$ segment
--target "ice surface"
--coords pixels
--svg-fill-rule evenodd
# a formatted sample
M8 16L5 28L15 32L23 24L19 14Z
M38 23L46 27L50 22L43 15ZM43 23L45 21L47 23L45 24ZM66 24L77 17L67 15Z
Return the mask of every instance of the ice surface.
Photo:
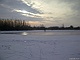
M53 31L49 30L45 32L43 31L39 31L33 30L35 31L1 31L0 34L0 60L75 60L73 59L77 60L80 60L80 31L78 30L55 30Z

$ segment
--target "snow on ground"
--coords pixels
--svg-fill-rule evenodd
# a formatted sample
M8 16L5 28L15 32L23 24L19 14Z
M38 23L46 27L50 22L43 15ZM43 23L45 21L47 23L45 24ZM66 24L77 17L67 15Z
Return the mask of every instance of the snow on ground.
M63 31L59 30L55 30L53 31L46 31L48 32L40 31L1 31L0 34L0 60L80 60L80 31L78 30L61 30Z

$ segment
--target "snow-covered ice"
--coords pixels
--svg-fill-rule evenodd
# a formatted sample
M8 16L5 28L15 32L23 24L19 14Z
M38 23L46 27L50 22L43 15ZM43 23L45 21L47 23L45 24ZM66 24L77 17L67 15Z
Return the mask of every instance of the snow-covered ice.
M35 30L33 31L0 31L0 60L80 60L80 30L49 30L45 32L41 30L42 31Z

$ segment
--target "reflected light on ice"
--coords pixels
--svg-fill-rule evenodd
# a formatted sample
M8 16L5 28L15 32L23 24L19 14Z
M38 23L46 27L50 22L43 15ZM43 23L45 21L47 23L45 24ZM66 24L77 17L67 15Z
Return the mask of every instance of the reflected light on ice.
M27 32L23 32L22 35L28 35L28 33Z

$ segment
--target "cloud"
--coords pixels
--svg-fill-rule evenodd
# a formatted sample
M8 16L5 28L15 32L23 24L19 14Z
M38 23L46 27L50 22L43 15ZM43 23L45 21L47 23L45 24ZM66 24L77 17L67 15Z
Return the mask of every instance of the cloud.
M4 2L2 1L4 0L0 0L0 3Z
M1 13L0 17L2 17L13 18L11 17L15 18L24 19L28 21L39 21L39 22L44 24L45 22L46 25L49 24L47 25L54 24L56 25L59 24L57 25L65 23L67 26L68 22L70 24L75 24L75 21L79 26L79 23L78 23L80 20L80 0L0 0L0 15Z
M29 12L25 10L21 10L16 9L12 10L15 11L19 13L22 13L20 14L24 16L37 18L39 17L38 14L36 14Z
M56 17L63 17L67 15L71 15L72 13L72 11L70 7L69 8L69 4L64 3L60 3L56 1L53 1L51 0L52 1L47 4L48 3L46 2L50 0L45 1L46 0L31 0L29 4L27 0L22 0L22 2L29 6L31 6L31 8L32 8L43 13L44 13L44 16L45 14L48 18L48 16L53 17L53 16ZM48 14L51 13L53 14ZM32 6L32 4L33 4L33 5ZM66 10L65 11L65 9L66 9ZM44 17L45 19L45 16Z

